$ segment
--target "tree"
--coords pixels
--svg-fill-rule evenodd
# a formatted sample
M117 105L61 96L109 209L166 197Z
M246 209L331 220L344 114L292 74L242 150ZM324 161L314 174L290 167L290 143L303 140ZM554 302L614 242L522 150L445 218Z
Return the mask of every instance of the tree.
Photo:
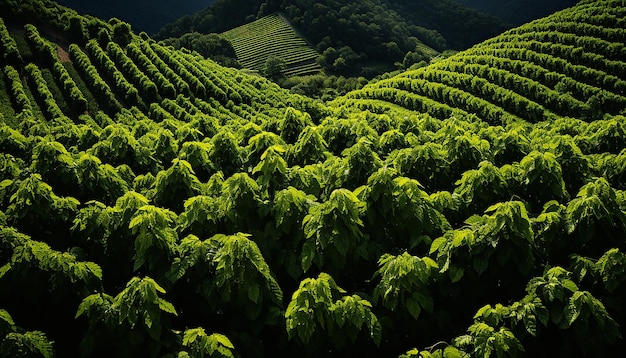
M273 81L276 81L280 79L284 76L283 72L286 68L286 63L284 59L274 56L269 56L265 62L262 72L264 76Z
M300 283L298 290L294 293L285 313L287 330L290 339L297 338L300 342L304 343L308 353L323 352L325 345L324 339L329 339L334 347L341 349L347 344L356 341L360 331L365 329L368 337L378 346L381 341L381 327L378 319L371 310L372 306L370 302L355 294L348 296L346 291L337 285L331 275L322 272L315 278L307 278ZM320 334L325 330L330 334ZM322 344L308 344L308 342Z
M113 26L113 40L121 46L124 47L128 45L132 40L133 35L131 29L131 25L125 22L118 20ZM112 18L110 22L115 22L116 18Z

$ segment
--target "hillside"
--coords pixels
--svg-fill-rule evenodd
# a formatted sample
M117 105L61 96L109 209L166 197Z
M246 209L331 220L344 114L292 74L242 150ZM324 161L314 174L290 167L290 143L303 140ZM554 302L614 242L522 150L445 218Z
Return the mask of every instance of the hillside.
M519 25L551 14L555 12L574 5L579 1L573 0L554 0L550 1L534 0L456 0L460 3L468 7L499 17L512 24Z
M492 124L504 124L520 119L532 122L557 119L561 117L573 117L586 120L602 119L603 114L623 114L626 106L626 51L623 40L626 34L620 19L620 8L614 9L607 14L604 7L595 9L590 5L583 4L572 10L564 10L549 17L534 21L511 30L442 61L380 81L339 99L336 103L351 102L355 99L364 99L394 103L409 109L427 113L443 120L457 113L464 115L475 114Z
M211 5L215 0L187 0L183 1L163 0L142 0L130 1L122 0L94 1L72 0L57 0L58 3L73 9L83 14L88 14L106 20L115 17L131 24L133 29L138 32L144 31L151 35L156 33L164 26L186 15L190 15Z
M80 15L49 0L2 0L0 10L0 288L0 357L348 357L600 357L624 350L626 319L626 115L625 82L626 6L622 0L584 0L576 6L510 30L448 58L442 58L425 67L388 76L326 104L288 92L264 78L218 64L188 50L178 50L132 31L128 23Z
M420 0L404 7L390 0L344 1L322 1L312 2L307 0L271 1L262 2L247 0L218 0L210 7L193 15L167 25L156 35L157 39L181 36L190 31L205 33L220 33L245 24L272 13L281 12L289 21L323 55L320 62L326 71L338 75L372 77L397 68L396 63L404 63L408 53L412 63L430 59L431 52L423 49L424 45L440 51L450 48L465 48L503 31L506 25L498 19L461 6L453 1Z
M273 58L281 61L285 68L280 71L284 76L302 76L318 74L323 70L316 60L321 55L304 40L283 17L278 14L272 14L259 19L253 22L227 31L220 35L232 44L238 60L244 68L250 69L260 72L265 72L268 59Z

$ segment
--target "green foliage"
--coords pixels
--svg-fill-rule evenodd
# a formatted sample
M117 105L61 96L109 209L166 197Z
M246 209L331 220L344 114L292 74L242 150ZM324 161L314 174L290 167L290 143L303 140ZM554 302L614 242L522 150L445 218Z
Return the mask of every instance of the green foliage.
M183 340L182 345L188 349L187 356L192 357L227 357L234 358L233 351L234 347L230 340L224 335L217 333L209 334L208 336L203 328L199 327L200 328L186 329L183 335ZM181 357L185 357L185 355L181 355L182 351L178 356Z
M209 236L215 233L218 223L222 218L220 210L220 202L218 198L204 195L191 197L184 202L184 211L178 216L179 230L184 232L188 231L203 236Z
M169 334L169 315L177 315L177 311L172 304L159 296L166 293L164 289L150 277L132 277L121 292L114 297L101 293L96 293L86 297L79 306L76 314L76 318L86 315L89 320L89 335L85 337L84 345L89 348L87 354L92 354L91 349L98 349L113 353L125 355L131 354L133 350L137 353L138 344L150 342L154 346L147 351L153 350L166 342L165 334ZM110 342L98 342L98 338L103 337L105 331L115 330L120 326L128 335L119 337L126 341L126 346L123 350L113 347L107 347ZM146 346L140 349L145 355ZM105 344L99 348L98 344Z
M569 196L563 180L561 167L553 154L549 153L540 153L535 151L530 153L520 161L520 167L524 170L525 174L524 184L528 193L529 199L529 203L538 207L541 206L551 199L560 201L567 200Z
M31 174L22 180L17 179L13 180L7 179L1 182L0 187L0 197L4 196L9 197L8 205L5 212L9 220L17 224L26 220L37 220L40 222L49 222L56 220L61 222L71 220L72 215L76 212L79 203L74 197L59 197L53 192L52 187L43 181L40 174Z
M271 14L240 26L228 29L221 35L231 49L232 57L236 57L243 67L258 71L268 78L274 80L278 79L285 75L303 75L319 73L322 68L315 62L318 54L305 39L301 37L291 24L278 14ZM185 34L178 39L182 44L189 35ZM204 55L214 58L215 53ZM215 60L220 61L220 56ZM250 46L251 42L256 46Z
M336 272L342 271L348 262L352 262L360 257L364 259L368 257L365 241L361 229L363 225L361 217L363 213L364 205L352 192L346 189L337 189L331 193L328 201L311 207L308 214L304 218L302 223L306 239L302 249L302 267L305 272L309 270L312 264L316 264L318 268L326 267Z
M450 176L448 166L447 151L438 143L430 142L422 145L418 145L393 152L387 159L399 173L400 175L417 179L423 185L427 188L432 189L445 187L445 183L449 181Z
M303 165L307 165L322 162L331 155L330 154L327 149L327 145L320 132L319 127L308 126L302 130L293 146L289 148L288 154L289 162L293 164Z
M128 45L131 41L133 36L131 30L130 24L118 20L112 27L112 32L113 40L119 44L120 46L124 46ZM115 19L111 19L110 22L114 20Z
M377 318L371 311L371 303L357 295L347 296L345 291L337 285L331 276L325 273L320 273L317 279L307 278L301 282L297 291L295 291L285 313L287 329L290 339L297 337L302 342L306 344L315 336L320 334L320 330L325 330L334 333L328 336L336 347L341 348L349 341L355 342L358 334L363 328L367 328L369 337L378 345L381 339L380 332L381 328Z
M483 323L478 323L471 326L468 330L471 338L471 341L475 348L474 354L481 357L490 357L493 353L497 357L503 357L508 356L515 357L520 352L524 350L518 339L513 335L511 331L504 327L497 329Z
M401 358L432 358L436 357L447 358L458 358L462 357L468 353L466 353L458 349L453 346L448 345L444 347L436 347L437 345L430 347L430 349L421 351L415 348L404 353L399 356Z
M152 272L159 267L162 267L163 263L169 260L173 254L175 244L179 240L174 227L177 218L176 214L168 210L150 205L145 205L137 209L129 224L129 228L136 237L134 244L135 248L135 254L133 258L135 271L145 265Z
M582 243L586 243L599 232L603 232L603 240L595 242L594 247L590 247L588 255L595 256L608 249L619 242L619 235L624 232L624 228L626 224L626 215L618 203L615 192L610 186L606 180L602 178L597 178L581 188L577 196L568 203L566 211L567 232L574 235Z
M3 59L7 64L17 65L23 61L19 52L16 42L10 34L3 20L0 18L0 44L3 51Z
M38 59L43 62L48 64L54 62L55 55L56 55L54 46L42 38L37 29L34 25L30 24L26 24L24 27L26 34L27 38L34 48L37 54Z
M110 124L105 127L100 134L100 140L93 146L87 152L112 165L117 165L126 164L131 165L131 168L137 166L138 158L137 151L138 145L137 141L127 127L121 124Z
M262 69L263 75L268 78L275 81L283 76L283 73L286 68L286 64L284 60L276 57L268 57Z
M461 197L465 204L474 208L473 212L484 208L484 204L496 202L506 194L506 181L499 169L488 161L484 161L479 164L478 169L465 171L460 179L455 183L457 186L454 193Z
M344 177L342 181L343 186L347 188L355 188L365 183L366 183L368 177L381 167L382 167L382 162L376 153L372 149L373 144L367 139L363 138L349 148L342 152L344 159Z
M283 188L286 182L287 166L286 161L282 158L281 154L285 152L284 147L274 145L268 148L261 156L259 163L253 168L252 172L253 174L260 173L257 181L261 189L265 191L268 196L278 190Z
M110 86L102 77L87 55L83 52L79 46L75 44L71 44L68 49L68 51L72 59L76 64L77 69L84 77L87 84L94 93L104 110L108 112L115 112L120 110L122 106L115 96Z
M0 336L4 336L11 331L15 330L16 327L14 322L12 318L9 313L5 310L4 309L0 309L0 319L2 320L0 328Z
M0 352L3 356L20 357L30 357L37 356L46 358L50 358L54 357L53 342L49 341L45 333L38 331L28 331L24 333L11 332L5 336L0 346Z
M484 272L489 265L489 260L493 253L494 248L498 247L498 253L494 258L500 266L506 266L510 259L516 266L513 271L517 271L525 275L533 271L534 265L534 256L533 252L534 238L530 219L523 203L516 201L512 201L495 204L487 209L485 213L493 213L482 217L474 216L467 220L468 227L449 231L432 242L430 254L437 252L437 260L442 272L450 270L450 274L453 281L458 281L463 274L463 265L471 265L478 274ZM459 264L460 268L451 266L451 260L455 251L462 252L462 256L470 261ZM470 248L469 257L465 257L466 253L462 248L466 246Z
M450 228L447 220L440 211L436 209L435 205L417 180L404 177L395 177L398 172L389 168L382 168L369 177L366 187L357 188L359 198L367 203L366 220L365 226L372 239L386 249L425 249L431 242L430 236L439 235ZM412 225L406 225L408 221ZM386 224L381 227L380 223Z
M54 184L67 186L76 183L75 173L73 173L74 159L64 146L60 142L41 140L33 149L33 157L34 161L32 167L34 171L42 175L42 177Z
M227 179L222 183L219 211L220 215L228 220L229 226L237 230L244 230L249 231L260 226L261 222L260 220L263 212L262 208L264 204L261 200L261 189L255 181L245 173L236 173Z
M286 270L287 274L294 279L298 279L302 274L300 251L300 247L305 240L305 235L301 224L305 216L308 214L310 207L316 203L316 199L313 195L307 194L303 191L290 186L285 189L276 192L271 207L271 214L274 219L274 223L266 227L266 237L271 238L266 245L274 251L278 251L276 259Z
M314 6L305 1L294 1L287 3L252 3L215 6L198 13L185 20L180 19L175 23L162 29L156 36L160 39L177 36L191 31L191 22L195 31L206 33L225 31L236 49L239 42L246 59L262 57L244 49L250 39L261 37L270 38L281 35L285 44L295 40L292 29L277 31L283 21L275 12L279 12L313 43L322 56L319 62L328 71L349 75L362 75L368 77L395 69L394 63L401 62L407 52L415 52L428 59L438 54L431 46L440 51L448 47L448 39L452 46L463 48L489 34L496 34L504 28L498 21L472 10L447 2L422 2L418 5L411 6L393 1L384 3L369 1L357 4L336 3L328 1L319 2ZM277 52L271 42L262 42L268 54ZM377 41L367 41L362 38L377 39ZM299 47L305 45L298 42Z
M30 100L26 94L24 87L19 74L15 68L9 65L4 67L4 71L5 75L11 82L10 86L13 98L18 107L18 112L24 113L27 115L32 115L32 108Z
M158 285L155 281L148 277L142 279L135 277L129 281L125 288L116 296L113 299L112 309L118 312L119 323L126 322L132 327L139 322L143 323L148 332L153 339L158 340L161 334L163 328L160 323L161 318L163 313L177 315L176 311L172 304L159 297L158 294L165 294L165 290Z
M53 345L54 342L50 341L44 333L40 331L26 331L15 324L10 314L5 309L0 309L0 353L2 356L21 357L39 357L50 358L54 357L55 353Z
M304 113L292 107L288 107L285 111L284 118L280 123L280 125L278 129L281 137L285 142L290 144L295 143L298 138L300 134L305 128L307 126L312 124L311 116L307 113Z
M12 253L6 264L0 267L0 279L8 274L17 275L22 275L32 268L38 270L49 273L51 282L55 282L59 285L64 281L68 281L72 283L82 283L85 285L80 290L83 294L100 286L102 279L102 270L96 263L80 261L73 254L66 252L60 252L53 249L46 243L33 240L13 229L7 228L3 228L1 232L3 251Z
M82 113L86 112L88 106L87 99L79 88L75 80L71 76L65 66L60 62L55 62L53 66L53 70L58 82L62 85L60 86L67 94L68 92L74 110L78 113Z
M26 150L29 140L22 134L18 131L10 127L3 123L0 128L0 133L2 133L0 145L4 153L15 155L19 155Z
M167 278L172 282L176 282L188 273L192 268L196 267L197 270L203 268L201 272L201 276L206 276L209 272L208 266L203 266L199 264L202 262L207 263L212 259L219 248L219 243L214 240L210 240L201 241L197 236L190 234L181 240L178 248L176 257L174 259L170 269L167 274Z
M376 74L390 61L433 61L375 79L316 76L287 81L297 93L324 93L322 101L291 93L264 78L219 65L196 52L156 42L115 18L108 23L61 7L51 0L1 1L0 63L0 282L0 328L0 355L47 356L52 341L55 355L66 357L101 355L116 357L259 356L376 356L395 355L427 357L498 356L608 356L621 349L624 314L625 157L624 2L587 0L571 9L518 28L462 52L438 55L423 43L440 46L441 35L424 27L404 27L403 18L419 8L424 19L434 5L444 10L447 2L356 2L337 9L329 2L284 4L222 1L214 5L261 18L279 8L296 23L328 26L349 36L351 23L365 31L341 44L334 36L319 40L320 62L336 70ZM191 34L185 38L206 51L210 35ZM240 16L207 19L207 23L226 23ZM460 16L449 24L474 28ZM395 8L392 28L383 19Z
M282 291L264 259L257 245L249 239L249 235L238 233L234 235L214 237L221 245L213 258L213 263L215 267L215 285L222 301L227 302L234 300L245 312L249 319L256 319L259 313L258 309L262 307L264 296L274 305L281 306L283 295Z
M101 199L107 203L113 203L118 198L128 191L129 185L120 174L118 170L108 164L102 164L99 158L86 153L82 153L73 164L76 171L78 184L83 191L82 198L92 199L96 198Z
M626 277L624 277L624 265L626 262L626 256L618 249L610 249L598 259L594 266L593 274L602 280L602 282L607 291L612 292L619 288Z
M150 198L157 204L179 212L183 206L183 202L178 198L186 198L200 194L204 191L202 184L195 175L192 167L188 161L176 158L172 161L172 165L167 170L161 171L156 175L154 186L154 193Z
M211 146L209 154L209 159L214 165L215 170L220 170L227 175L231 175L239 171L243 163L243 159L241 149L238 145L235 137L229 130L224 130L212 137L210 142Z
M401 255L395 256L387 254L383 255L379 260L380 269L376 272L376 276L380 276L380 281L374 290L374 299L382 301L383 305L393 311L402 308L406 309L411 316L417 320L422 310L425 309L428 313L432 313L433 309L433 302L432 298L426 289L432 279L438 268L437 264L431 259L426 257L421 259L405 252Z

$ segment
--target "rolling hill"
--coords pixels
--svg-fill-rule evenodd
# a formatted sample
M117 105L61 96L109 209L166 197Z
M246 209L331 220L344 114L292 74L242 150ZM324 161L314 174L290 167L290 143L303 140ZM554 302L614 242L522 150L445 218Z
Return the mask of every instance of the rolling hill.
M0 317L0 355L51 357L256 357L275 356L332 357L357 356L424 357L606 356L624 349L626 282L626 95L624 86L626 5L620 0L584 0L575 6L508 31L426 67L390 75L328 103L290 93L264 78L222 66L189 50L178 50L131 31L130 24L81 15L50 0L0 0Z
M398 104L409 109L429 113L443 120L456 113L474 114L493 124L502 124L519 119L536 122L564 117L572 117L589 120L601 119L604 114L622 114L626 105L626 51L623 41L626 31L621 26L619 7L605 15L606 9L580 5L573 10L566 10L508 31L445 60L437 62L428 67L406 72L392 78L386 79L349 94L337 102L350 102L354 99L368 99Z
M326 71L338 75L372 77L397 68L396 63L402 63L408 52L419 60L430 60L430 51L423 49L424 45L439 51L451 48L459 49L468 47L477 42L502 32L507 26L499 19L462 6L453 1L420 0L409 5L389 0L343 1L322 1L294 0L278 2L272 1L261 2L248 0L219 0L206 9L167 25L154 37L161 40L172 37L179 37L191 31L203 33L220 33L245 24L267 15L279 12L322 54L321 63Z

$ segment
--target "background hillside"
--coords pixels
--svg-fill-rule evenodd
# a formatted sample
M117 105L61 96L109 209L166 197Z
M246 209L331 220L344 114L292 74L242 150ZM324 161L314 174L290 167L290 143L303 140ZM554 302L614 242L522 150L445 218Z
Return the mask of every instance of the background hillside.
M81 15L50 0L1 0L0 13L0 288L0 357L269 357L282 356L325 357L366 356L407 358L480 357L605 357L626 349L626 148L626 6L623 0L584 0L573 7L505 32L457 54L420 67L385 76L332 101L323 102L289 92L270 81L217 63L189 50L179 50L132 31L128 23Z
M215 32L220 33L279 10L322 55L320 62L327 71L338 75L371 77L397 68L396 62L402 63L408 53L410 63L429 59L430 51L423 51L422 43L439 51L451 48L464 48L503 31L506 26L498 19L461 6L457 2L422 0L403 7L391 1L370 0L364 1L313 1L303 0L277 1L221 0L204 10L167 25L156 35L157 39L180 36L191 31L204 33Z
M506 21L515 25L519 25L537 18L543 17L562 9L575 5L579 1L575 0L554 0L550 1L534 0L456 0L460 3L468 7L476 9L483 12L497 16Z
M304 39L300 36L286 19L278 14L271 14L252 22L230 30L223 33L223 38L229 41L235 50L238 61L246 68L255 70L269 78L275 80L280 76L302 76L318 74L322 72L322 68L318 62L319 53ZM271 61L275 61L273 69Z
M211 5L215 0L187 0L183 1L161 0L143 0L131 1L119 0L97 1L69 0L56 0L60 4L76 10L81 13L92 15L105 20L115 17L131 24L134 30L138 32L144 31L152 35L159 31L163 26L176 20L186 15L190 15Z

